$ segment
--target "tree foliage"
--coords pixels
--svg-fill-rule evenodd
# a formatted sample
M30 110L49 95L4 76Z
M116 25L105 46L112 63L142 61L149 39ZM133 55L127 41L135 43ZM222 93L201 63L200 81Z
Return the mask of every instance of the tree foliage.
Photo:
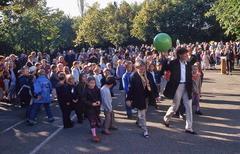
M218 21L223 29L225 29L225 33L228 35L235 35L239 40L240 38L240 1L238 0L218 0L213 6L206 15L209 16L216 16L217 21Z
M8 8L4 8L2 11L2 17L0 25L0 44L1 52L18 52L35 50L42 51L54 50L62 48L71 47L75 33L72 26L74 21L70 18L64 15L64 12L58 10L54 10L49 8L45 5L44 1L38 1L38 5L34 4L30 5L27 3L22 3L21 4L22 8L27 8L20 12L15 12L16 10L9 8L20 4L20 3L15 4L15 3L9 5Z
M164 32L170 34L174 41L179 38L181 42L207 41L214 40L221 40L226 38L221 27L224 28L227 35L240 37L240 18L239 20L240 9L239 0L145 0L142 4L136 3L130 4L125 1L118 3L109 3L105 8L101 8L97 2L91 7L85 8L84 0L78 0L80 8L84 7L84 15L72 18L66 15L61 11L46 7L46 0L1 0L0 5L0 54L8 52L18 52L35 50L42 51L57 50L61 49L72 48L74 45L79 47L87 45L96 46L101 46L106 47L110 45L119 46L131 44L144 43L152 43L152 40L157 33Z
M102 13L99 8L99 4L97 3L96 3L91 7L90 7L86 13L86 14L79 22L79 27L77 31L77 36L75 42L77 44L85 43L89 43L90 45L94 45L103 43L104 41L104 39L103 20L104 22Z
M150 1L146 1L136 17L133 24L132 35L143 41L151 42L155 35L160 32L165 32L170 34L175 41L178 38L184 42L203 41L207 41L213 39L223 39L222 31L218 24L214 18L208 18L203 15L210 9L211 5L215 0L173 0L169 1L165 0L152 0Z

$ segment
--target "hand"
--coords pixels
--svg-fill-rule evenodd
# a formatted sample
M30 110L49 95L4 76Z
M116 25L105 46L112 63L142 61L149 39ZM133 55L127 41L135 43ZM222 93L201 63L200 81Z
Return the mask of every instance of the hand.
M132 106L132 101L128 100L127 99L126 104L129 108L130 107Z
M72 101L75 103L79 102L78 101L78 99Z
M91 105L95 106L99 106L101 104L97 102L99 101L96 102Z
M65 104L68 106L71 104L68 102Z

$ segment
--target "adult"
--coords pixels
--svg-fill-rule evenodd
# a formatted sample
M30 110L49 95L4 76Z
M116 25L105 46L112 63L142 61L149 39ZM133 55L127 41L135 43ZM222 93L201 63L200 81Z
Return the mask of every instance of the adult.
M192 126L192 120L193 122L192 113L192 100L191 102L192 96L192 70L190 62L187 61L188 57L188 50L185 48L180 48L178 49L177 50L177 59L174 60L170 62L166 69L168 72L169 70L171 74L165 90L164 93L165 96L170 99L173 99L173 102L171 106L164 117L164 123L166 127L169 127L169 123L171 119L174 114L178 109L181 101L181 99L183 99L183 103L185 107L186 111L186 121L185 132L188 133L193 134L197 134L193 131Z

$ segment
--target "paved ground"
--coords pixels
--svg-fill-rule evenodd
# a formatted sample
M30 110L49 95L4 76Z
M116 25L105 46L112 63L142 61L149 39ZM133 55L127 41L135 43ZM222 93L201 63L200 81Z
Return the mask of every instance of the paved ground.
M116 124L120 130L113 132L112 136L106 136L100 135L102 139L101 143L96 144L91 142L91 138L90 134L88 121L84 121L84 124L76 124L74 128L66 130L62 128L61 114L58 106L53 104L52 109L57 120L52 124L46 123L45 113L41 112L39 119L39 123L35 126L31 127L26 125L25 121L23 121L24 113L24 109L15 108L4 103L0 104L0 154L25 154L29 153L48 154L64 154L87 153L122 153L126 154L145 153L178 153L187 154L196 153L236 154L240 154L240 81L240 72L236 72L231 76L222 75L216 71L209 71L205 73L205 79L203 87L203 94L201 100L201 105L204 116L198 116L194 115L194 128L198 134L197 136L190 135L184 133L184 121L180 119L173 119L171 128L166 128L162 123L162 119L170 103L169 99L162 102L160 111L150 107L148 113L148 123L150 134L150 138L146 139L142 137L142 131L135 126L135 120L126 120L123 103L123 92L116 92L118 97L114 101L114 105L116 109Z

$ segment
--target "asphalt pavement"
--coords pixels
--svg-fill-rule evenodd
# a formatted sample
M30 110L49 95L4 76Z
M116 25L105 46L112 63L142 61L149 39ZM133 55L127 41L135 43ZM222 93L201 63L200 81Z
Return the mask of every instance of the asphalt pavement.
M46 117L44 110L40 111L38 118L38 124L34 126L28 126L24 120L25 109L19 108L7 103L0 102L0 154L70 154L89 153L130 154L192 154L240 154L240 71L235 72L230 76L220 74L219 71L207 71L205 73L201 99L200 104L203 115L199 116L194 114L194 121L193 126L198 135L192 135L184 133L184 128L185 124L184 120L177 118L172 119L170 128L166 128L163 124L163 117L171 103L171 100L164 99L160 105L159 111L153 107L149 107L147 117L147 124L149 129L150 137L147 139L143 137L142 130L135 125L135 120L128 120L125 113L124 104L124 93L115 89L116 97L113 102L114 106L117 131L113 131L111 135L107 136L100 133L100 128L98 131L101 138L101 143L95 143L91 142L91 134L89 128L89 123L86 119L83 124L75 123L74 127L70 129L63 129L60 109L57 103L53 103L51 106L55 119L55 123L48 123ZM73 111L72 120L77 121Z

